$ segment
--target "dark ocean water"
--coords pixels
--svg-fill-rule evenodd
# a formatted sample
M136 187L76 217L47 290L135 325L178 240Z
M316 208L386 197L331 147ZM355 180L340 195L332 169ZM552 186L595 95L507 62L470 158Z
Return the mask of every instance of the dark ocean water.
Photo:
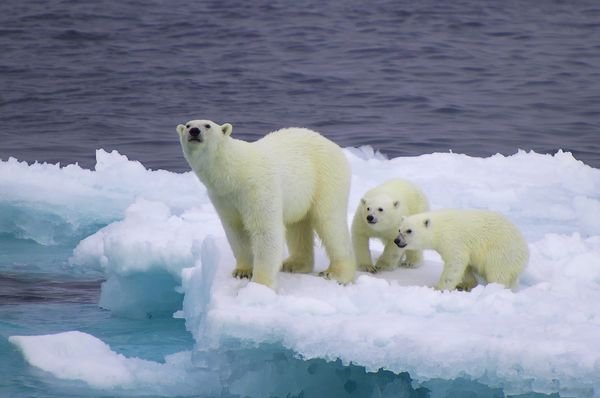
M154 169L187 170L174 133L175 125L196 117L234 124L234 135L252 140L280 127L299 126L317 129L343 146L371 145L392 157L450 150L479 156L514 153L518 148L550 153L563 148L594 167L600 167L600 3L596 1L375 1L212 1L4 0L0 4L0 157L67 163L77 162L86 167L93 167L95 148L116 149Z

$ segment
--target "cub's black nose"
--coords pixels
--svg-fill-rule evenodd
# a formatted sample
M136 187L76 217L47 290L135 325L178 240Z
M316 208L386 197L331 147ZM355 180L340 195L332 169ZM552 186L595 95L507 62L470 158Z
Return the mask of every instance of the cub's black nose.
M407 243L403 242L398 238L397 237L394 241L395 244L400 248L405 248L407 245Z
M200 134L200 130L196 127L194 127L189 130L189 134L193 137L198 137Z
M372 222L374 218L372 215L368 215L366 218L368 222Z

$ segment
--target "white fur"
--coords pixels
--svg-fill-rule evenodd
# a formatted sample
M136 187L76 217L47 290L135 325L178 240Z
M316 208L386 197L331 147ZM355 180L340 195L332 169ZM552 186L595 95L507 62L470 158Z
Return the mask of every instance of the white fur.
M411 267L419 264L422 259L422 252L418 250L405 251L397 247L394 243L402 217L429 210L428 201L422 191L410 182L400 179L392 179L366 192L357 207L352 224L352 238L354 251L357 264L361 269L371 272L376 272L383 269L390 269L400 265ZM384 251L373 266L369 245L369 238L378 238L384 245ZM368 216L372 217L372 224L367 221Z
M407 249L433 249L440 254L444 262L444 268L436 288L442 290L464 289L469 290L477 284L476 275L488 282L502 284L507 287L515 287L519 275L525 267L529 256L528 247L519 230L502 215L492 211L476 210L456 210L449 209L423 213L407 217L401 222L396 244Z
M209 120L194 120L177 127L184 156L200 180L207 188L209 196L218 213L235 256L237 264L233 274L237 277L252 277L253 281L271 287L275 286L277 272L282 268L282 256L285 236L290 255L283 263L283 270L291 272L312 272L314 260L314 230L319 234L331 262L324 275L345 284L353 279L356 270L346 218L351 175L349 165L342 150L334 143L313 131L300 128L281 129L251 143L230 137L232 128L230 124L219 125ZM199 128L202 142L189 141L192 128Z

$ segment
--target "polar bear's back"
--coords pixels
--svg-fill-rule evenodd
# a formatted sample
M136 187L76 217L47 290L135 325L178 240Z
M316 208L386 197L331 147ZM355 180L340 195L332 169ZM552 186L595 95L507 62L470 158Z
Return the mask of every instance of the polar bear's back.
M443 209L430 212L432 223L437 224L438 232L446 236L466 236L470 242L485 241L493 241L502 245L507 244L511 240L523 240L520 232L513 223L501 214L496 212L486 210L466 209Z
M319 173L330 173L341 174L350 173L349 167L347 161L343 152L339 146L318 133L309 129L301 128L286 128L270 133L255 143L262 149L266 156L271 158L283 168L299 169L308 166L317 169ZM330 166L335 169L330 170Z
M468 247L471 259L470 263L475 266L483 266L479 271L483 273L498 269L511 272L517 275L527 263L528 257L528 248L526 242L518 228L504 216L496 212L484 210L460 210L442 210L430 212L432 225L437 224L436 238L444 241L445 245L464 246Z
M287 128L270 133L253 144L260 152L265 159L271 163L278 172L283 186L284 202L288 204L287 209L296 209L292 213L302 214L306 208L314 205L319 206L319 201L324 199L331 200L333 195L339 196L338 205L345 208L349 191L351 174L348 162L342 150L338 145L312 130L301 128ZM289 214L291 218L296 218L293 214Z
M262 138L256 141L256 144L265 145L271 148L277 147L283 149L293 148L289 143L294 143L296 148L303 149L323 150L340 152L343 155L340 147L336 144L317 132L306 128L286 128L275 131L268 134Z

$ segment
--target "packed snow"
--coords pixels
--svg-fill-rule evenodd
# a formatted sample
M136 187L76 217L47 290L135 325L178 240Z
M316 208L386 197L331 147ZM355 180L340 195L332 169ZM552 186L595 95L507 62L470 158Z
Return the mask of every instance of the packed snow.
M70 261L73 269L100 269L107 277L99 304L120 316L182 316L197 345L185 366L182 352L175 363L143 363L141 374L132 371L139 359L122 357L91 335L72 335L11 337L29 363L64 379L77 379L96 387L126 388L137 380L153 384L153 372L171 373L186 379L205 359L205 354L239 344L243 347L280 346L305 359L319 358L361 365L372 371L408 372L417 382L464 377L515 393L531 391L564 393L573 396L600 398L600 172L562 152L551 155L521 152L514 155L477 158L457 154L441 153L388 160L368 148L344 149L353 169L349 222L362 193L387 179L400 177L413 181L427 194L432 208L479 208L501 211L521 229L532 251L529 263L515 292L496 285L479 286L471 292L437 292L430 287L436 282L442 267L438 254L427 251L424 265L415 269L399 269L374 275L360 273L353 284L342 286L314 275L280 274L276 291L229 276L235 263L222 229L203 187L192 174L145 170L142 165L116 153L97 152L98 164L94 171L46 164L28 165L12 159L0 163L0 185L10 188L0 199L0 206L8 216L0 222L0 232L50 245L62 240L65 227L80 240ZM67 339L84 342L74 354L61 348ZM317 271L326 267L326 256L320 248L317 252ZM85 372L88 355L95 356L95 372ZM39 219L54 220L50 229L39 229ZM48 361L57 351L70 359L63 361ZM122 376L111 376L116 368L125 369ZM381 245L374 242L375 256L382 250Z

